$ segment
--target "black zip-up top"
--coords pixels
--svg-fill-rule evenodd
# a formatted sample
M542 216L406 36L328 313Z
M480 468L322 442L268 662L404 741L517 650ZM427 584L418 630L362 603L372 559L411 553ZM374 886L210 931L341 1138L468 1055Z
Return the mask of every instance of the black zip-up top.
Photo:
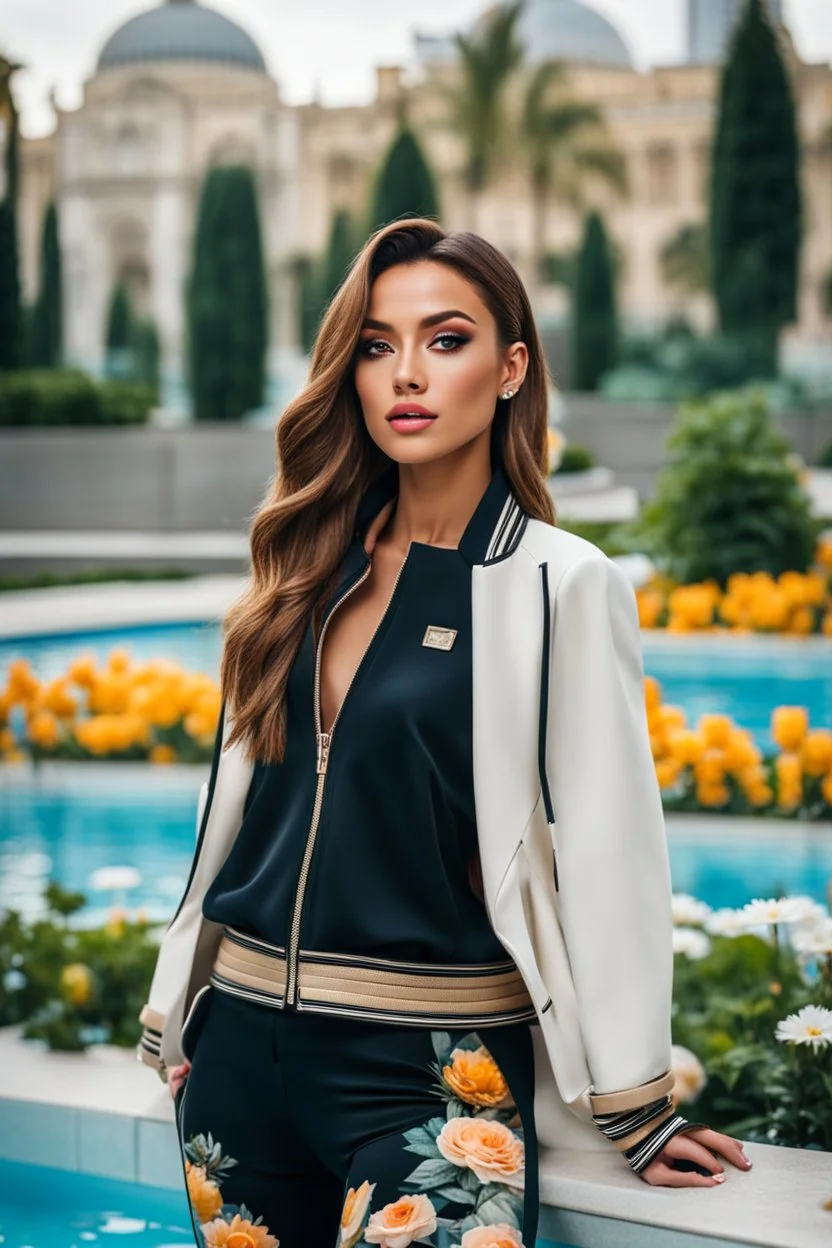
M467 965L498 962L512 966L470 881L469 867L477 851L472 752L472 653L471 569L474 563L507 555L517 544L525 522L502 469L495 464L492 479L470 519L457 550L412 541L383 616L364 653L328 735L320 732L320 650L329 617L370 572L371 560L364 547L366 528L398 487L395 465L365 492L335 589L326 601L317 647L310 622L287 683L287 748L282 764L255 764L240 829L228 858L204 896L204 917L287 950L286 1006L298 1001L298 951L361 955L410 964Z

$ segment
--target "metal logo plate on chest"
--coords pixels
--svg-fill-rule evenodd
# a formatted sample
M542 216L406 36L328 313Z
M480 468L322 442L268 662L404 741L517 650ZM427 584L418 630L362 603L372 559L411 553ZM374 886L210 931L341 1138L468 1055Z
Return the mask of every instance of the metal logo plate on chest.
M436 649L448 651L452 648L458 631L455 629L432 625L427 627L422 643L423 646Z

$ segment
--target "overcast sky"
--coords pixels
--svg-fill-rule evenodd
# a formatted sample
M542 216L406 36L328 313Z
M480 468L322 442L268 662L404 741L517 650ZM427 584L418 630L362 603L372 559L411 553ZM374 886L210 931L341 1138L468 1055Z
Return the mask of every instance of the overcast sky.
M417 4L376 0L308 0L304 3L277 3L273 0L213 0L214 6L245 27L259 43L288 103L303 103L316 96L326 104L367 101L373 96L375 64L406 62L410 55L414 27L425 33L442 33L462 27L487 6L487 0L418 0ZM146 0L2 0L0 23L0 47L28 66L16 79L24 133L32 136L49 132L53 119L47 101L53 86L62 107L75 107L80 102L82 81L92 70L102 42L121 22L150 6ZM588 0L591 5L615 21L627 40L639 65L674 62L683 56L685 0ZM832 0L785 0L785 10L800 53L809 60L832 60Z

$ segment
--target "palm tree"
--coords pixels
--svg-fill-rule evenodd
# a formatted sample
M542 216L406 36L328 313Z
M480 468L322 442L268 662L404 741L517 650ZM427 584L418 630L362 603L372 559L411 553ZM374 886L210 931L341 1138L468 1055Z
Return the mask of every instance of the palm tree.
M479 201L498 155L504 149L507 133L504 99L507 83L522 61L523 52L516 28L524 1L498 6L486 14L478 31L472 36L459 33L454 36L459 55L459 71L455 82L438 84L449 106L447 126L462 138L467 149L464 173L466 183L468 228L475 228Z
M598 181L622 195L629 189L624 155L613 146L603 113L595 104L577 100L568 93L568 70L562 61L549 61L538 66L529 81L524 97L521 124L523 145L528 163L532 195L532 250L534 287L541 283L547 209L553 197L583 212L587 207L586 192L589 183Z

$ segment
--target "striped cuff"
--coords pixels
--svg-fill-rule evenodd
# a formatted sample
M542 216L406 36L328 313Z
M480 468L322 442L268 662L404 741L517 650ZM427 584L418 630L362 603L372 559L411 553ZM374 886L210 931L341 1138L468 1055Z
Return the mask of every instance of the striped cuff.
M640 1174L676 1134L704 1124L691 1123L675 1111L671 1095L667 1095L631 1111L615 1114L594 1115L593 1119L596 1125L622 1154L634 1172Z
M167 1067L161 1055L162 1028L164 1021L163 1016L149 1007L145 1004L138 1019L143 1025L141 1037L136 1049L137 1060L153 1068L164 1082L168 1082Z

